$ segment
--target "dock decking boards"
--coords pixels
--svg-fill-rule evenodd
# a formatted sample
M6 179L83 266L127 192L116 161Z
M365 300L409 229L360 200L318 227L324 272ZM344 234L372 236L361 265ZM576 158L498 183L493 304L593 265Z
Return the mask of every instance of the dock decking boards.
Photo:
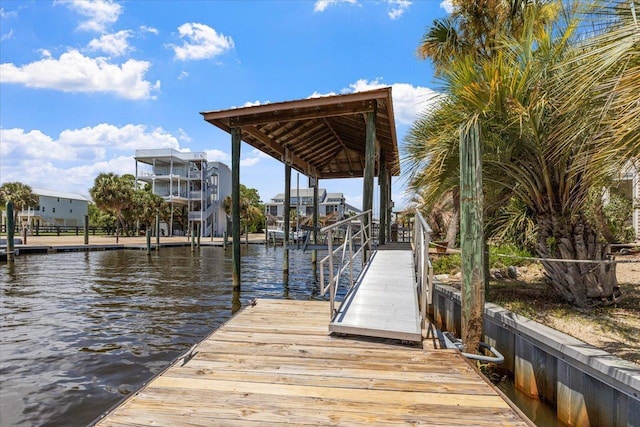
M331 336L328 331L329 315L328 301L258 300L256 305L246 307L197 346L193 357L184 364L180 360L100 421L99 426L126 426L159 425L202 426L219 425L230 426L294 424L299 425L481 425L529 426L456 351L402 346L391 340L353 339Z
M409 248L405 250L375 250L360 279L346 296L337 313L329 327L330 331L334 332L419 342L421 338L421 325L419 312L412 250Z

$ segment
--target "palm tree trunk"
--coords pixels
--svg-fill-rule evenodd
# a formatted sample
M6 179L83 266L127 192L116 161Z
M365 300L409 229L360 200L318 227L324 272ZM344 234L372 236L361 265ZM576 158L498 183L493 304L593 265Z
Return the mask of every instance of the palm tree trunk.
M561 262L548 260L542 262L551 285L564 300L580 307L590 307L614 304L621 296L617 283L615 264L596 263ZM574 218L569 218L560 215L546 214L538 218L538 225L539 229L536 247L537 254L542 258L551 259L604 261L609 259L608 252L609 248L608 243L599 241L595 229L588 225L582 215Z
M458 234L460 217L460 188L457 186L451 190L453 199L452 208L452 214L446 234L447 248L452 249L456 247L456 239Z

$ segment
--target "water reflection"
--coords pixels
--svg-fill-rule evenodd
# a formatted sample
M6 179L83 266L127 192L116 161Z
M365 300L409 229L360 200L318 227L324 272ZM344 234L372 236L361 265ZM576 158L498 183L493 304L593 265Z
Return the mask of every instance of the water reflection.
M204 247L192 254L189 247L165 249L147 255L145 251L117 251L70 253L18 257L15 263L0 266L0 340L2 344L0 362L0 425L85 425L167 366L173 360L255 298L320 299L318 287L310 268L311 253L291 250L289 283L284 287L282 277L283 248L265 250L262 246L242 246L242 292L232 292L231 249Z

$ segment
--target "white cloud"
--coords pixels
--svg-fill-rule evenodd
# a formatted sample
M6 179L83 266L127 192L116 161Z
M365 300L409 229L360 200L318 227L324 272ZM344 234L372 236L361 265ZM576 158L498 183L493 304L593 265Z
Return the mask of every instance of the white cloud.
M394 19L401 17L412 4L412 0L384 0L382 1L391 7L388 13L389 18ZM314 4L314 12L324 12L328 8L342 4L361 5L361 3L357 0L317 0Z
M83 30L99 32L103 32L108 27L116 22L122 12L122 6L110 0L57 0L53 4L63 4L86 18L77 28Z
M89 42L89 47L91 50L103 52L113 56L119 56L123 55L131 50L128 40L134 33L130 30L122 30L116 33L103 35L98 39L94 39Z
M183 142L185 142L187 143L192 141L192 138L181 128L179 128L178 131L178 139Z
M0 37L0 42L13 38L13 29L11 29L8 33L2 34Z
M182 80L188 77L189 75L189 73L185 71L182 71L178 77L178 80Z
M247 107L263 105L262 104L259 100L253 101L255 102L248 101L243 104L243 107ZM267 105L270 102L266 102Z
M5 19L6 19L18 16L16 11L7 12L3 9L5 8L0 8L0 18Z
M453 0L443 0L442 2L441 0L440 7L443 9L448 13L452 13L454 9L454 7L452 1Z
M71 50L63 54L57 59L46 56L41 60L22 66L17 66L11 63L0 64L0 83L11 83L22 84L26 87L52 89L67 92L104 92L113 93L120 97L128 99L145 99L154 98L152 92L158 90L160 86L159 80L154 85L145 79L145 74L150 66L149 62L130 59L121 65L109 63L105 58L94 58L86 57L76 50Z
M316 91L314 91L308 98L308 99L324 97L329 96L333 96L338 94L334 92L323 93L320 93Z
M180 149L177 137L163 129L131 124L120 127L108 124L100 124L92 127L62 130L57 138L47 135L39 130L7 129L0 128L0 142L2 181L20 181L37 188L54 189L82 194L87 194L95 178L100 172L135 173L135 164L133 157L135 149L164 148Z
M178 138L168 132L160 127L149 129L144 125L139 124L137 125L129 124L119 128L113 125L104 123L91 127L86 127L81 129L65 130L60 133L59 140L61 144L75 146L102 146L114 150L127 150L132 151L136 149L165 148L179 149L179 145Z
M92 161L103 160L108 151L128 151L132 152L136 149L161 148L179 148L179 143L177 138L161 128L147 129L147 126L129 124L119 128L113 125L103 123L95 126L78 129L67 129L62 131L56 139L38 130L25 131L19 128L5 129L0 129L0 145L3 157L10 156L15 159L45 159L69 162L80 159Z
M232 38L218 33L212 28L204 24L196 23L185 23L178 28L180 38L184 39L182 46L170 45L174 50L176 59L181 60L195 60L208 59L221 54L229 50L234 48L234 43Z
M217 149L211 149L209 150L205 150L205 152L207 156L207 161L229 162L231 158L229 154Z
M103 172L112 172L119 175L126 174L135 174L135 161L133 156L118 156L106 160L88 164L84 163L76 166L66 167L44 159L30 159L8 165L3 164L3 173L2 180L7 182L14 181L19 181L36 188L69 192L83 195L89 199L88 191L93 185L96 176ZM54 176L56 181L51 181Z
M314 5L314 12L322 12L328 8L328 7L337 5L341 3L355 4L359 4L357 0L317 0Z
M426 87L415 86L405 83L395 83L391 85L395 119L400 124L412 124L426 108L437 99L439 93ZM377 89L390 86L380 83L378 79L371 81L361 79L350 85L353 92L358 92Z
M413 1L407 0L387 0L387 3L393 8L389 11L388 16L392 19L396 19L402 16L411 5Z
M260 161L260 157L247 157L249 158L242 159L240 162L240 166L247 167L251 167L256 165Z
M159 35L159 30L155 28L146 26L142 25L144 26L140 26L140 31L144 32L148 32L153 34L155 35Z

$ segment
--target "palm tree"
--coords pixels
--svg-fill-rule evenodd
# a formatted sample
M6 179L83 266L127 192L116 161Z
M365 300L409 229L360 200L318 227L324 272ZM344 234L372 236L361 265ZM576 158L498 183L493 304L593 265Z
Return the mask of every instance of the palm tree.
M249 188L241 184L240 187L240 209L241 227L245 229L246 232L259 230L264 223L264 209L258 193L256 189ZM224 209L227 215L231 215L231 210L232 200L230 195L224 199L223 203Z
M135 190L132 195L130 210L131 214L135 221L139 222L147 227L147 229L152 227L155 222L156 216L157 214L163 220L167 220L170 216L170 205L162 197L152 193L150 186L145 187L147 188Z
M484 161L485 193L488 201L498 204L516 196L531 213L537 228L536 253L544 259L561 259L567 262L542 261L554 289L566 300L582 307L612 303L618 295L614 264L579 262L574 260L604 261L607 257L608 245L599 240L597 232L584 213L589 192L613 178L626 158L640 156L640 109L636 94L640 92L637 41L639 30L631 15L606 5L597 5L591 8L567 10L562 21L558 20L541 31L533 13L525 13L520 38L508 33L501 35L491 56L480 58L476 55L461 56L450 62L441 75L447 97L412 128L407 150L414 186L426 185L425 195L432 198L449 188L451 177L457 175L459 129L476 121L481 127ZM607 17L606 26L598 27L601 33L591 36L576 32L585 17Z
M123 230L126 232L127 226L124 216L124 211L132 205L133 185L132 175L124 175L121 177L113 173L101 173L95 178L94 185L89 191L94 202L99 209L109 212L115 215Z
M15 208L14 213L14 224L17 224L18 215L22 211L32 206L35 206L39 204L39 197L34 194L30 186L19 182L8 182L1 185L0 188L0 205L5 206L8 202L12 202Z

